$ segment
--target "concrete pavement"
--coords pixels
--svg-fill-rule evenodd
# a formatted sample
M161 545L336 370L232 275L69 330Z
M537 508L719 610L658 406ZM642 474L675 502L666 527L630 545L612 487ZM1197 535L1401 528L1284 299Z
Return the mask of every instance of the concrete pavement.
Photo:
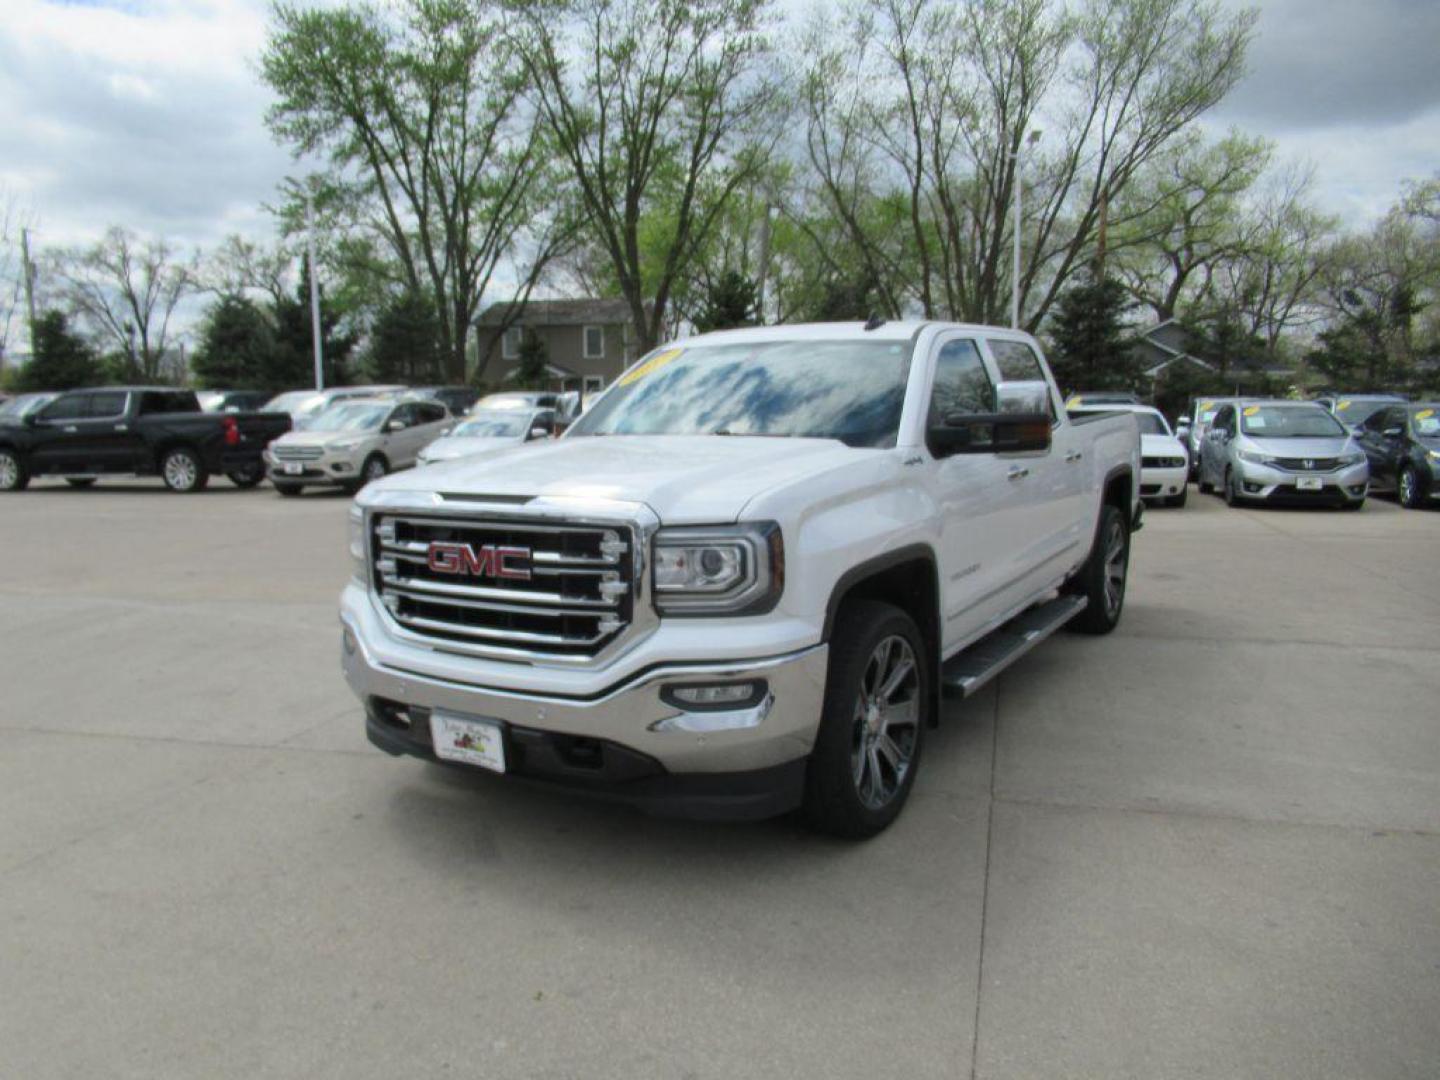
M88 492L48 483L0 500L0 746L0 1077L1028 1077L1434 1077L1440 1050L1440 726L1435 719L1440 663L1440 517L1373 500L1361 513L1234 511L1194 493L1187 509L1151 511L1137 542L1127 618L1110 638L1064 636L1036 651L932 733L912 804L894 829L858 847L812 837L791 820L740 828L670 822L384 756L370 749L338 669L335 597L346 575L344 498L235 491L222 481L200 496L173 496L150 482L102 483Z

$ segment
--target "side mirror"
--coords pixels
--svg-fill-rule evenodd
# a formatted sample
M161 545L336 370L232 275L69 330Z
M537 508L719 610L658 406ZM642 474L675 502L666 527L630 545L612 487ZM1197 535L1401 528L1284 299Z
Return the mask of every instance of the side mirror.
M1390 427L1383 430L1383 435L1388 438L1398 438L1404 433L1401 427Z
M389 420L384 427L384 431L388 433L404 430L407 426L405 422L401 420Z
M1041 379L1034 381L1021 381L1001 382L996 389L996 413L1003 415L1018 415L1031 416L1050 413L1051 403L1049 385Z
M22 422L24 426L30 427L34 427L39 423L41 418L38 412L26 413L22 418Z
M528 440L534 440L546 438L550 433L543 427L537 426L531 428L528 435Z
M938 457L960 454L1035 452L1048 450L1051 442L1051 420L1048 412L1025 414L959 414L947 416L943 425L931 426L927 433L927 443L933 454Z

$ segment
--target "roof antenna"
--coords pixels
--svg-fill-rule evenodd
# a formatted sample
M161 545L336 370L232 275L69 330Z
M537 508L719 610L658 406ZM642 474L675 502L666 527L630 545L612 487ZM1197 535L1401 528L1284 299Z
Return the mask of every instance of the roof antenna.
M862 328L866 331L873 331L879 328L885 324L885 320L877 314L872 314Z

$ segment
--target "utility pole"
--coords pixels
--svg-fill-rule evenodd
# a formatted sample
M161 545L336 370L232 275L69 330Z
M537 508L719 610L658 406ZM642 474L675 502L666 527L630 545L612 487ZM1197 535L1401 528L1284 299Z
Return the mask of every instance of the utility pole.
M758 284L757 282L757 305L759 318L762 325L767 323L765 311L765 297L770 258L772 217L779 212L779 208L771 205L768 200L763 210L760 226Z
M307 246L307 256L312 324L315 387L317 391L324 389L322 334L314 236L313 196L307 191L306 206Z
M22 269L27 308L29 346L32 360L34 352L34 337L36 318L34 291L35 268L30 256L29 237L30 229L24 228L21 235L22 245Z
M1022 199L1024 154L1026 146L1033 147L1041 137L1041 130L1032 130L1025 141L1014 154L1015 160L1014 209L1015 222L1014 226L1011 325L1013 329L1020 329L1021 236L1022 232Z

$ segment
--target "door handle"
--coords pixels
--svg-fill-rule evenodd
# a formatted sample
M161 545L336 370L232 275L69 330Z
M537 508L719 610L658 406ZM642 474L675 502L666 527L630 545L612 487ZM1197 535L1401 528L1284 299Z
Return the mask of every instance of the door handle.
M78 427L73 425L64 426L62 430L66 433L75 433L78 431Z
M1079 462L1083 457L1083 452L1077 450L1073 450L1067 453L1065 460L1068 463L1072 463Z
M1007 479L1011 481L1015 481L1023 479L1029 475L1029 469L1021 466L1014 466L1007 472Z
M116 424L114 430L120 432L125 432L129 430L128 425L124 424Z

